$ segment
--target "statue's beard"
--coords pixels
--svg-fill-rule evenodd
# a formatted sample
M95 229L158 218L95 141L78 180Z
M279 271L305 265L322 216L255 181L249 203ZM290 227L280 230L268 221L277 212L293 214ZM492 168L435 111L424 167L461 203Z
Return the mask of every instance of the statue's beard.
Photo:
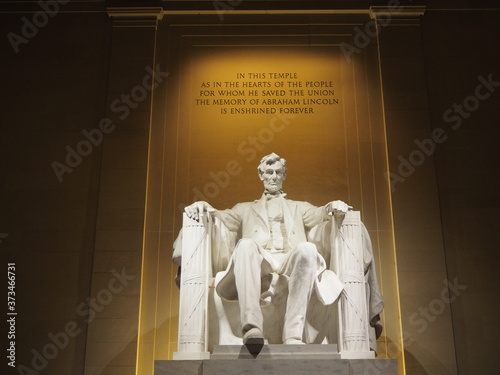
M277 186L265 187L265 189L264 194L267 196L276 196L285 195L282 190L282 186L281 186L275 185Z

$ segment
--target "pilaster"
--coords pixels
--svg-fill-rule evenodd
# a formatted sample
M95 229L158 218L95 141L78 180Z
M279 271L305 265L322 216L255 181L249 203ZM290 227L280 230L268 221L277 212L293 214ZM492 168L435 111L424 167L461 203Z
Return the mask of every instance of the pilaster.
M383 96L389 164L386 179L391 186L400 294L406 369L412 369L412 374L441 374L444 366L449 374L456 374L455 349L449 304L442 302L438 315L430 312L447 289L448 274L446 266L434 155L434 151L445 139L445 129L432 129L429 112L427 79L420 22L425 15L425 6L395 6L391 7L371 7L370 14L377 23L377 38Z
M113 27L157 27L159 21L161 21L163 17L163 9L160 7L108 7L107 10L108 14L113 20Z
M127 284L119 295L113 298L112 308L101 314L97 314L89 326L85 364L85 374L117 372L131 374L136 372L139 343L148 343L148 337L143 337L139 334L140 318L139 307L141 298L148 298L148 294L141 295L145 215L146 209L146 186L148 166L150 127L152 113L151 104L154 91L165 85L167 75L156 62L156 38L157 26L162 17L162 8L135 7L123 8L106 8L113 26L108 74L106 109L106 117L103 121L103 131L101 170L97 216L95 253L92 278L91 295L98 295L108 287L109 272L113 269L123 276ZM145 324L154 320L144 317Z

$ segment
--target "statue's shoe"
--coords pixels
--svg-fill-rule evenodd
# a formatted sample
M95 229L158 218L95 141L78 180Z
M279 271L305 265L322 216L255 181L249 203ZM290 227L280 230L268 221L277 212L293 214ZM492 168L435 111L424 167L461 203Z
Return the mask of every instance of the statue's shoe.
M253 327L244 334L243 339L243 344L248 346L249 345L260 345L260 346L264 345L264 337L262 331L258 328Z

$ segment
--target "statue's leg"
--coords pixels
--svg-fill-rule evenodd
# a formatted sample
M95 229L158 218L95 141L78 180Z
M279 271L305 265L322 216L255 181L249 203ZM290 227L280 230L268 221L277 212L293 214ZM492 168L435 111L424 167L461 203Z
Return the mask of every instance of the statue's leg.
M234 266L234 271L235 281L241 313L241 322L244 335L253 328L257 328L262 336L263 324L263 316L260 306L261 284L261 267L263 258L259 251L258 245L251 239L241 239L238 243L233 253L232 258Z
M304 329L307 309L313 288L317 270L317 250L314 244L307 242L302 242L291 252L283 265L284 274L289 276L289 291L286 309L285 320L283 331L283 343L288 344L298 344L303 343L302 340Z

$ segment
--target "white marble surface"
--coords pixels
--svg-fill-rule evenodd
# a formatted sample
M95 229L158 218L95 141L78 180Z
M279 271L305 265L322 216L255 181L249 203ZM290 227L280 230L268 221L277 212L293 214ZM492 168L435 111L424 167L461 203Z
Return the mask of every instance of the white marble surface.
M218 210L206 202L200 201L186 206L181 241L176 240L174 260L182 259L181 295L179 314L179 350L173 355L176 360L193 359L202 360L208 357L215 342L211 341L216 327L211 326L210 309L212 302L209 295L213 295L218 318L218 343L222 345L242 344L241 334L252 327L270 344L303 342L309 344L337 344L342 359L373 358L376 345L374 331L368 322L376 321L382 305L380 293L366 293L378 288L372 267L373 255L368 233L361 222L359 213L342 201L336 200L318 208L308 203L288 199L282 189L287 172L286 160L273 153L264 157L258 168L259 176L264 186L264 193L259 200L237 204L232 209ZM240 241L226 232L241 233ZM219 268L219 258L224 258L225 268ZM323 306L311 310L316 300ZM250 348L250 354L260 353L254 348ZM231 302L240 309L230 309ZM212 283L216 291L211 294ZM215 283L210 282L215 275Z
M319 360L315 359L305 360L298 360L280 359L271 361L263 360L235 360L231 361L219 360L211 360L203 364L203 375L218 375L222 374L241 375L260 375L264 374L269 375L305 375L310 374L349 375L350 368L348 360Z
M259 355L252 355L245 345L215 345L210 359L251 359L253 358L261 360L290 359L340 359L340 355L338 352L337 345L322 345L318 344L300 345L287 345L274 344L269 345L264 345L261 349Z
M392 359L351 360L343 359L277 359L273 361L256 359L222 360L216 360L212 359L201 361L155 361L155 375L219 375L223 374L234 375L261 375L265 373L267 375L305 375L309 374L314 375L320 374L337 375L364 375L368 374L385 375L397 375L397 361Z

